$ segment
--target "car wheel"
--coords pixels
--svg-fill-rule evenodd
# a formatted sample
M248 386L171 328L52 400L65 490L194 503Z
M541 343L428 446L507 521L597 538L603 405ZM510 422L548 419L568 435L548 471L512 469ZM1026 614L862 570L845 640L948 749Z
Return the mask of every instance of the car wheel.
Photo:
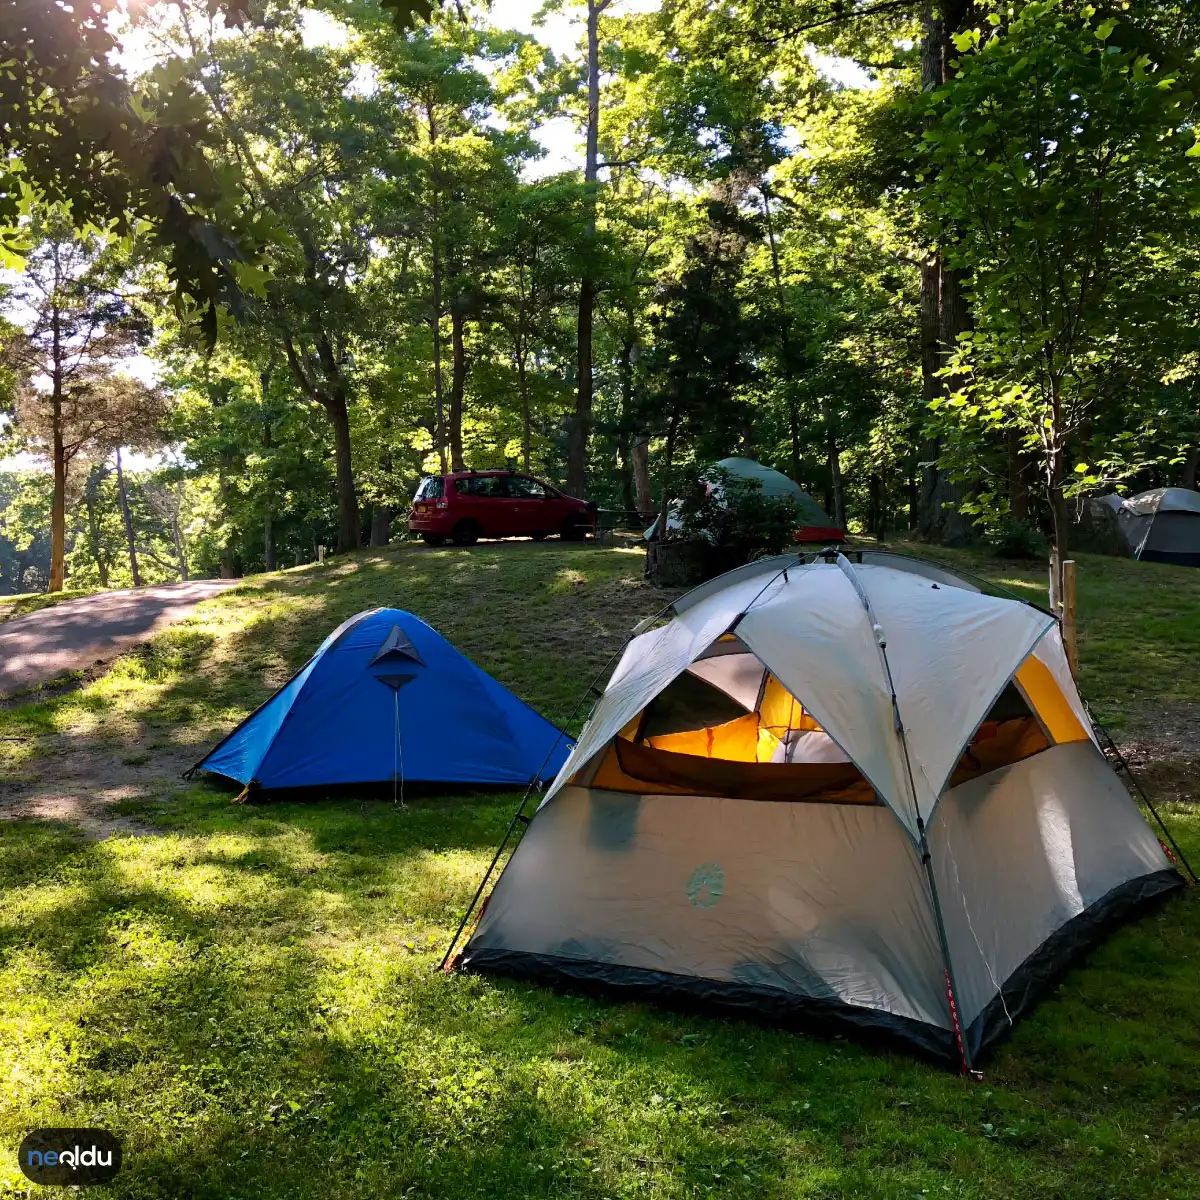
M575 517L568 517L562 527L561 534L562 540L578 541L583 540L587 537L588 528Z
M538 542L544 541L548 536L548 531L538 531L532 533L529 535L533 541Z
M422 542L429 546L441 546L445 544L446 540L445 536L439 534L429 533L421 533Z
M452 538L455 545L464 546L474 545L478 541L480 534L480 529L476 521L470 520L463 520L456 525L453 531Z

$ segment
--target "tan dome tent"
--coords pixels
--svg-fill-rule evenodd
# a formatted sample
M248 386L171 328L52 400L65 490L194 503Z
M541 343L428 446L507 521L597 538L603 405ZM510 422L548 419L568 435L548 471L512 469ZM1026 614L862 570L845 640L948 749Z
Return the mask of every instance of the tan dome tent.
M1134 558L1200 568L1200 493L1185 488L1171 487L1150 490L1120 502L1117 511L1118 522Z
M965 1068L1029 1006L1039 985L1113 921L1183 882L1095 742L1053 619L1029 604L982 595L945 570L884 554L864 562L769 559L715 580L676 602L670 621L631 640L569 759L547 792L490 897L460 961L470 969L550 981L603 985L634 998L695 999L753 1013L889 1033Z

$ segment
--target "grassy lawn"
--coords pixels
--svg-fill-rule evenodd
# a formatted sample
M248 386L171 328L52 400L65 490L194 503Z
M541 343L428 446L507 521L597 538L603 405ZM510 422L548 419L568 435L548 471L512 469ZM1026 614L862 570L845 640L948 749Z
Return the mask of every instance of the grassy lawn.
M0 622L46 608L53 607L63 602L91 594L88 589L65 589L57 593L28 593L0 596Z
M619 1197L1127 1197L1190 1200L1200 1194L1200 905L1191 891L1113 937L1059 985L971 1084L907 1057L761 1026L563 995L520 984L433 970L515 804L515 796L432 798L405 807L354 798L235 807L212 785L136 781L158 762L185 763L279 685L343 617L382 603L414 610L524 699L561 722L635 622L670 599L643 583L637 553L544 543L438 551L409 547L258 578L201 606L194 617L123 659L105 677L52 701L0 712L0 799L81 760L118 764L135 783L119 806L131 833L97 841L65 821L0 821L0 1195L25 1195L14 1148L37 1125L108 1126L125 1140L126 1169L98 1194L132 1198ZM1200 699L1200 573L1087 557L1080 564L1083 685L1109 721L1184 710ZM949 555L1035 600L1044 595L1044 570ZM1200 817L1190 802L1171 805L1181 842L1200 860Z

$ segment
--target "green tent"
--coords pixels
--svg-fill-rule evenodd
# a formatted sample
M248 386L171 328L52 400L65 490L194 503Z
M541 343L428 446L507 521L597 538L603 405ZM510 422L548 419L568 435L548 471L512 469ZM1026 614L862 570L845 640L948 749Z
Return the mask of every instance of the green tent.
M753 479L761 484L764 495L775 498L790 498L798 509L798 526L833 527L833 522L820 506L789 477L752 459L739 456L732 456L715 462L712 467L725 470L732 476L744 479ZM676 530L681 525L678 508L679 501L674 501L668 514L668 530ZM652 541L658 537L659 518L644 533L645 540Z
M719 460L715 465L735 477L760 482L765 496L775 498L789 498L794 502L799 512L802 525L810 526L831 527L833 522L820 506L789 477L750 458L735 456Z

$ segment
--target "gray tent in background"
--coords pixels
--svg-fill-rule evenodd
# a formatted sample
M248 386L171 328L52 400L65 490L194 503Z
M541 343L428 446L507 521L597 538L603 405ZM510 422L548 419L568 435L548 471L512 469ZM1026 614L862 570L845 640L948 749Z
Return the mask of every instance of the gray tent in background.
M1104 497L1104 503L1118 502L1117 519L1132 556L1140 560L1155 561L1185 566L1200 567L1200 492L1178 487L1152 489L1124 501L1117 497Z
M983 596L946 573L888 555L866 564L764 560L732 572L675 601L672 620L631 640L575 748L542 802L492 893L462 960L466 968L558 982L599 984L633 998L699 999L739 1010L887 1033L963 1066L1008 1029L1060 968L1122 916L1183 882L1099 748L1068 667L1056 621L1029 604Z
M728 472L731 477L759 482L764 496L771 498L791 499L798 510L800 526L832 527L833 522L816 501L789 477L752 459L739 456L732 456L718 461L713 466ZM680 524L677 508L673 505L668 514L668 529L677 530ZM658 518L643 535L648 542L658 537ZM716 483L711 486L717 491L721 484Z

